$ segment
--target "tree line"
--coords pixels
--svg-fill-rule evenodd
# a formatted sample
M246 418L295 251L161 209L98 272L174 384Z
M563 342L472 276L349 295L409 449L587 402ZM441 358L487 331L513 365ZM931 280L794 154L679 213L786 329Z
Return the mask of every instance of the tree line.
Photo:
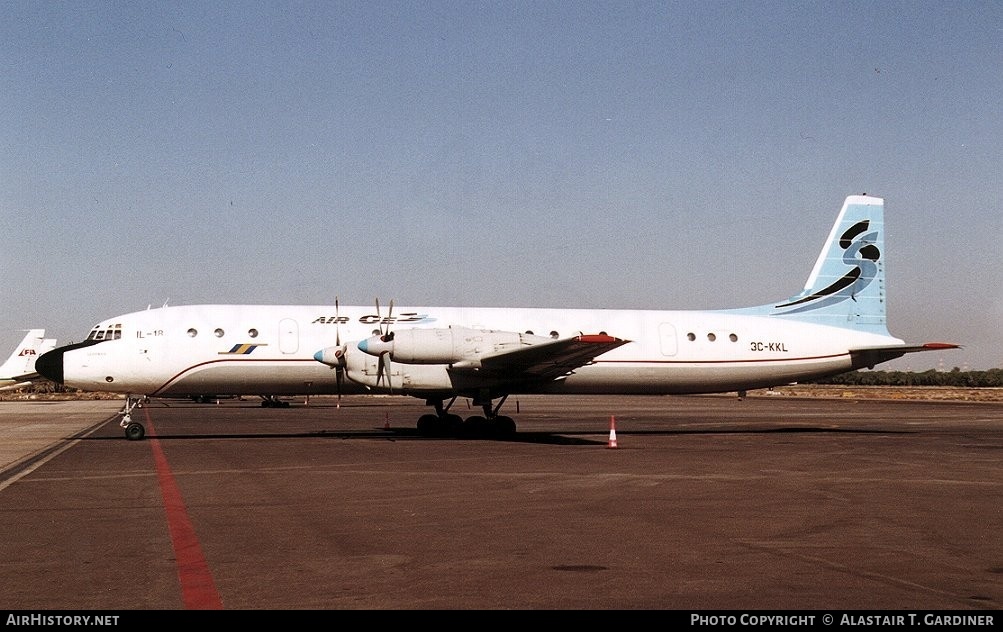
M984 371L964 371L956 367L949 371L930 370L921 372L870 370L866 371L855 371L807 382L817 384L857 386L934 386L971 388L990 387L1003 387L1003 368L997 368Z

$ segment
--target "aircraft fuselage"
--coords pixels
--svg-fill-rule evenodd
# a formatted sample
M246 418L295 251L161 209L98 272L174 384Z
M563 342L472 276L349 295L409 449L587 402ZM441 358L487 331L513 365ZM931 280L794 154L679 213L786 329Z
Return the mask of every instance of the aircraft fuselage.
M356 343L382 331L400 332L408 328L462 327L557 337L603 333L630 341L560 379L526 389L530 392L675 394L734 391L783 384L851 370L855 368L849 349L902 343L898 339L878 334L761 316L699 311L406 307L389 316L382 316L371 307L236 305L197 305L159 308L124 315L97 325L90 335L91 344L62 352L61 379L68 386L89 391L108 391L161 397L236 394L306 395L379 391L375 358L358 351ZM448 391L455 380L446 364L391 364L393 392L403 394L439 393ZM349 357L346 376L339 387L335 369L317 361L314 354L341 341Z

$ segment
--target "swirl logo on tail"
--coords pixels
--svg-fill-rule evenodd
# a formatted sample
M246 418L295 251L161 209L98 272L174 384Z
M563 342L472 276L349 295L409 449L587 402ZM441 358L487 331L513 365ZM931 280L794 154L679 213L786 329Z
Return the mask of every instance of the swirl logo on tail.
M838 244L843 250L842 262L853 267L841 277L826 287L814 291L809 295L774 307L781 309L802 305L785 313L793 313L818 309L838 303L848 298L856 301L856 296L874 280L878 272L877 263L881 255L880 249L876 246L877 232L867 232L869 228L869 220L862 220L849 228L841 235Z

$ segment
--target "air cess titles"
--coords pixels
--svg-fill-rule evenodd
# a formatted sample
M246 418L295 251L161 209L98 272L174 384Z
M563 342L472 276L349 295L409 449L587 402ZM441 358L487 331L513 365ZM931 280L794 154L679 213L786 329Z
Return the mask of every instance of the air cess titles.
M428 319L427 315L415 313L403 313L397 316L382 316L378 314L373 314L361 316L357 321L363 324L393 324L411 322L420 322ZM349 322L350 318L346 316L319 316L311 324L345 324Z

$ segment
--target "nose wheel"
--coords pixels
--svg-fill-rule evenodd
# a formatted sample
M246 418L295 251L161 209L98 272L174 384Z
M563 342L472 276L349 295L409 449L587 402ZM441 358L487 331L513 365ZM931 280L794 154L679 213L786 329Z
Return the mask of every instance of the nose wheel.
M124 429L126 438L131 441L135 441L142 440L145 436L145 428L141 423L132 421L131 413L133 409L141 405L141 399L128 396L123 409L120 413L123 417L119 425Z
M128 424L125 428L125 435L128 440L135 441L142 440L145 435L145 429L142 424L134 422Z

